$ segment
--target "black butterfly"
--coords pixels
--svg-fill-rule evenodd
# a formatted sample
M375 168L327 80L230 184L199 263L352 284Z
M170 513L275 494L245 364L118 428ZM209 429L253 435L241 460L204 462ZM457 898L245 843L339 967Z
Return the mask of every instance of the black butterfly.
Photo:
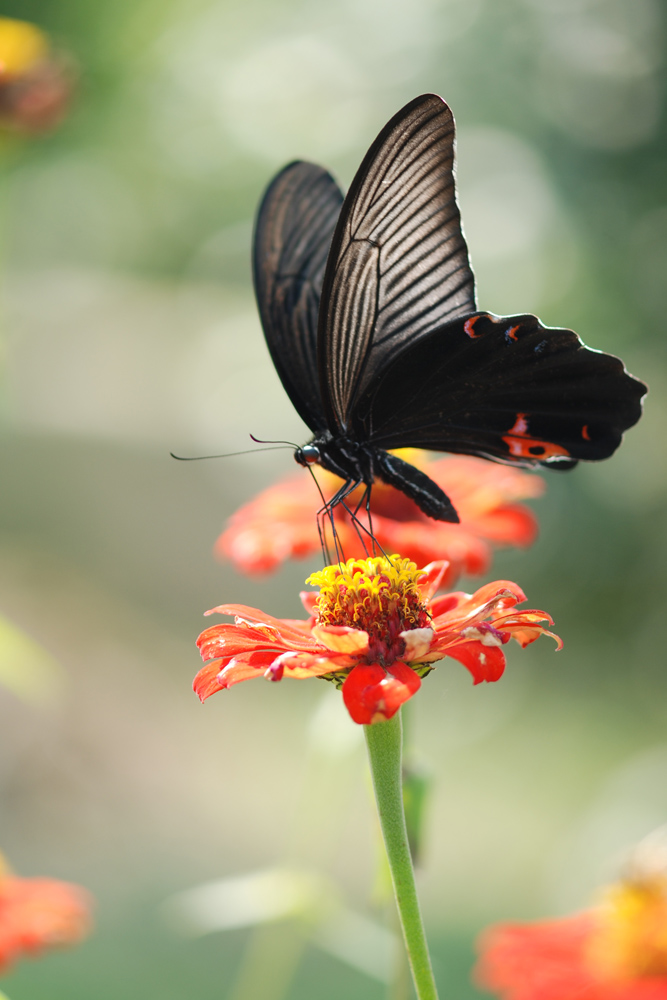
M369 149L345 198L328 172L308 162L291 162L271 182L259 209L254 238L254 283L264 332L275 367L292 402L315 437L294 455L302 466L317 463L341 477L345 484L328 505L336 505L362 482L369 489L376 476L400 490L434 519L455 522L459 517L446 495L428 476L385 449L412 447L470 454L512 464L570 469L580 460L599 460L609 457L619 445L623 432L638 421L646 386L628 374L619 358L586 348L574 331L544 327L534 315L502 317L476 310L474 282L456 201L453 169L455 132L453 115L444 100L429 93L413 100L392 118Z

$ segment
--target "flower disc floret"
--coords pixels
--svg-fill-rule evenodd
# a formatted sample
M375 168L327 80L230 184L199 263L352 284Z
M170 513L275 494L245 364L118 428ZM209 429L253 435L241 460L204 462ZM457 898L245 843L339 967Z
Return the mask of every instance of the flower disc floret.
M366 661L389 666L405 652L405 642L400 633L406 631L430 626L430 617L418 585L424 574L414 562L396 555L389 558L350 559L345 564L329 566L311 575L306 583L320 588L315 607L318 624L326 626L341 626L361 630L368 634L369 644Z

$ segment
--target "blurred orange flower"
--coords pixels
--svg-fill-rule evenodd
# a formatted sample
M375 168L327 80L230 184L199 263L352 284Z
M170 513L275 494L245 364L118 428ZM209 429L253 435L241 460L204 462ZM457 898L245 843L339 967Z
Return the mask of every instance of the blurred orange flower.
M319 593L305 592L300 596L311 617L306 620L281 620L244 605L222 605L208 612L235 616L235 624L219 624L205 630L197 640L203 660L211 660L195 677L194 689L202 701L218 691L259 675L278 682L284 676L300 679L324 676L341 686L344 701L354 722L368 724L388 719L421 687L421 678L432 669L433 662L449 656L460 661L472 674L474 683L498 680L506 667L502 647L513 636L523 647L547 632L541 622L553 623L547 613L532 610L516 611L514 606L526 599L518 585L504 580L487 584L472 595L456 592L434 597L448 571L446 562L434 562L421 571L409 559L393 556L348 561L312 574L306 582L319 587Z
M67 109L73 85L73 76L71 68L59 54L54 53L47 35L33 23L11 18L0 17L0 124L24 132L38 133L47 131L59 124Z
M384 552L398 551L421 566L437 558L450 562L444 586L452 585L462 572L478 575L484 573L490 565L493 545L529 546L537 537L537 521L531 509L515 501L543 494L544 480L531 473L468 456L447 456L431 460L425 452L405 449L397 453L426 472L449 496L462 519L460 524L441 523L426 516L413 501L394 488L378 481L373 485L371 507L373 533ZM287 559L305 557L320 550L315 514L323 503L310 476L296 472L268 488L233 514L215 546L216 554L230 559L244 573L257 574L269 573ZM347 513L339 506L335 511L336 530L346 557L362 558L366 553ZM333 495L342 482L324 469L316 471L325 497ZM361 488L348 499L353 510L362 496Z
M3 866L0 872L0 973L4 972L18 959L24 955L36 955L45 949L78 943L88 934L91 924L91 899L85 890L75 885L49 878L21 878L10 873Z
M667 878L664 873L649 872L635 874L607 889L598 904L589 910L564 918L525 924L501 924L487 930L479 941L480 958L475 974L478 985L506 1000L667 1000Z

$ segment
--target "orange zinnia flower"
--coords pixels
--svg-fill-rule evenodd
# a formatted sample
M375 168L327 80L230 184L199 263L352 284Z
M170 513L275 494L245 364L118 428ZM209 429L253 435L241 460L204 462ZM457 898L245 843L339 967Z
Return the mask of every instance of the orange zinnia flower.
M450 497L461 518L461 524L438 522L426 516L409 497L378 480L373 486L371 508L373 534L384 552L398 551L421 566L436 558L450 562L445 585L452 585L461 573L483 574L491 563L492 545L530 546L537 534L537 522L531 510L516 500L540 496L545 482L533 474L469 456L447 456L431 461L425 452L406 450L397 453L425 471ZM311 477L297 472L265 490L234 514L216 544L216 554L231 559L241 571L251 574L268 573L289 558L302 558L320 550L315 514L323 502ZM334 514L337 532L346 557L364 557L363 544L343 507L337 506ZM317 472L324 496L333 496L342 481L324 469ZM361 499L361 487L349 498L348 505L353 509ZM365 524L365 511L359 512Z
M22 954L37 955L44 949L78 943L89 933L91 922L90 914L91 901L86 891L75 885L49 878L21 878L10 873L4 868L0 856L0 973L5 972Z
M501 924L486 930L480 941L480 959L476 971L477 984L506 1000L667 1000L667 875L663 872L637 872L606 890L598 904L591 909L568 917L527 924Z
M0 124L22 132L41 133L58 125L66 112L73 86L72 70L61 56L53 51L47 35L33 23L11 18L0 17Z
M526 599L518 585L503 580L488 584L472 595L459 592L433 597L449 571L446 562L435 562L420 571L411 560L397 556L350 560L343 565L333 565L311 575L307 582L320 588L319 593L307 592L300 596L311 617L307 620L281 620L244 605L222 605L208 612L235 616L235 624L217 624L200 634L198 644L203 660L213 659L195 676L194 689L201 700L238 682L262 675L276 681L285 676L300 679L324 675L342 687L343 700L355 722L365 724L387 720L415 693L434 662L448 656L458 659L472 674L474 683L498 680L504 671L505 657L501 647L513 636L523 647L547 632L540 623L553 621L542 611L515 611L515 605Z

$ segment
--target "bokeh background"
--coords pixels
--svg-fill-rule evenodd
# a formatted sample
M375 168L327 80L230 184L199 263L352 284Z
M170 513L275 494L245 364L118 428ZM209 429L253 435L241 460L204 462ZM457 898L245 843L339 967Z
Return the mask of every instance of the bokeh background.
M412 743L434 778L420 885L442 993L464 1000L479 996L468 982L474 936L488 921L560 914L585 904L596 885L613 874L626 847L667 820L666 511L667 146L664 69L666 4L655 0L176 0L4 0L3 14L35 20L78 65L78 89L66 121L50 135L2 141L2 354L0 432L0 605L6 620L0 640L5 686L0 688L0 844L18 871L81 881L97 896L97 932L81 949L24 965L1 983L13 1000L236 998L249 946L270 971L257 1000L270 996L272 970L294 961L290 998L381 998L386 988L372 973L376 942L361 918L380 920L375 867L376 836L362 746L322 683L247 684L200 706L189 688L199 662L193 644L207 606L234 599L295 617L298 590L311 565L290 565L270 580L251 582L213 559L212 547L227 515L293 464L289 451L184 466L168 455L244 449L249 436L307 439L267 357L252 297L249 260L253 211L271 174L293 157L323 161L346 186L375 133L398 108L421 92L436 91L450 103L458 120L460 202L482 307L501 313L536 311L547 324L571 326L592 346L619 354L652 387L644 418L612 460L548 478L548 495L535 503L542 535L530 552L499 552L492 573L519 581L533 605L551 611L566 648L556 656L546 640L512 658L500 684L473 689L466 671L451 660L440 666L414 704ZM287 863L320 873L360 919L356 960L335 958L331 939L294 948L304 924L187 935L164 900L201 883Z

